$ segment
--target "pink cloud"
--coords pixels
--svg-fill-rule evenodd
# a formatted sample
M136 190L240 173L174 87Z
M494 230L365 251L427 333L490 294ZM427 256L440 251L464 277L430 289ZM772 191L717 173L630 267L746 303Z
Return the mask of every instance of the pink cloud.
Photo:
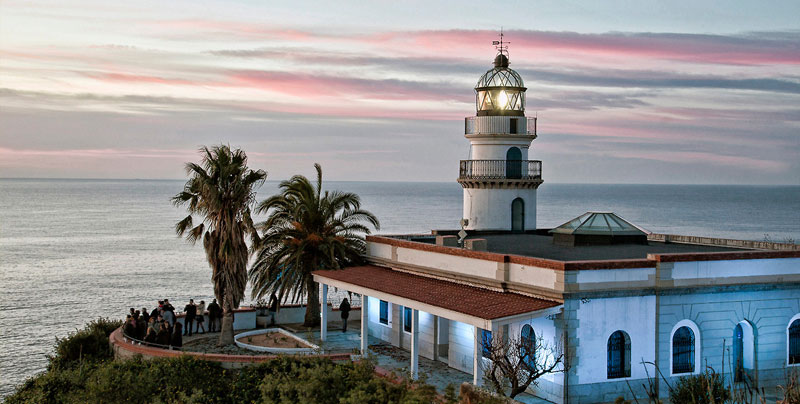
M206 37L210 35L219 39L220 34L242 38L259 39L259 40L270 39L276 39L294 41L306 41L319 36L311 32L268 24L248 23L240 21L233 21L202 19L184 19L182 20L172 20L158 21L151 24L159 28L163 28L166 32L171 33L177 30L197 36Z
M580 59L589 56L598 56L618 59L634 58L675 60L694 63L729 64L735 65L746 64L800 64L800 49L793 41L768 39L754 37L690 34L622 33L584 34L572 32L553 32L522 30L507 31L507 38L511 43L512 56L517 57L522 56L526 62L533 62L554 52ZM497 33L493 31L450 30L446 31L422 31L386 33L363 37L363 42L375 44L391 44L395 46L424 49L451 55L476 55L485 53L489 41L496 39Z
M782 161L760 159L744 156L736 156L696 151L635 151L631 152L623 151L615 151L610 153L617 157L643 159L674 163L696 164L700 162L713 165L732 167L739 169L751 169L772 172L781 172L789 168L789 164Z
M186 79L166 78L154 76L120 73L115 73L106 72L102 73L85 73L86 76L99 80L109 82L142 83L176 85L196 85L200 83L197 83Z
M228 77L231 83L246 87L281 93L293 96L306 98L351 96L357 98L387 100L442 100L453 99L458 91L454 88L433 83L396 80L378 80L342 77L325 76L297 73L262 71L235 71L230 73ZM468 95L464 98L469 97L469 91L463 91Z
M634 58L679 61L693 63L743 65L785 64L792 65L800 64L800 50L790 38L778 39L754 35L717 35L662 33L588 33L521 30L506 31L514 59L528 63L537 63L555 56L561 59L609 58L615 60ZM207 19L189 19L157 22L158 26L172 30L183 30L185 40L195 36L199 39L208 39L221 34L243 39L276 40L311 43L340 43L374 48L382 53L389 52L398 55L432 55L461 58L491 53L490 43L497 38L497 32L486 30L445 30L399 31L347 34L295 29L271 24L247 23Z

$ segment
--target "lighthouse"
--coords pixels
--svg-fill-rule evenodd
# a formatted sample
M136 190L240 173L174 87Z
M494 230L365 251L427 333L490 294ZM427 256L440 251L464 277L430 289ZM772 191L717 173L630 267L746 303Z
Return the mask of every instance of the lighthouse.
M501 32L500 41L495 41L498 52L494 60L494 66L481 76L475 88L476 115L465 118L465 136L470 142L469 160L461 160L458 181L463 188L463 225L466 230L504 231L522 232L536 229L536 195L538 186L543 183L541 161L529 159L531 155L531 143L536 137L536 117L525 117L526 88L520 75L509 67L509 57L507 45Z

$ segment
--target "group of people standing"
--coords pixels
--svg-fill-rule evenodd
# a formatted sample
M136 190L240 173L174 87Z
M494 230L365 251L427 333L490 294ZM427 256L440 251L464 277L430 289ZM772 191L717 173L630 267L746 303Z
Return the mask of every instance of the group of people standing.
M184 324L178 322L174 307L167 298L158 302L158 307L149 312L144 307L141 311L131 308L122 329L126 336L149 343L178 348L182 347L182 336L191 336L194 328L197 334L201 328L203 333L219 331L219 324L222 314L222 310L215 299L206 307L205 302L201 300L199 304L195 304L192 298L184 308ZM205 320L206 314L208 318L208 331L206 331Z

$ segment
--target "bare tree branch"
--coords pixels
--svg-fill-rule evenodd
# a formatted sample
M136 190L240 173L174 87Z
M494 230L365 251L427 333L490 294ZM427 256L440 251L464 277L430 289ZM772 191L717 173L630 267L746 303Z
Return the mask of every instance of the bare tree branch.
M545 341L543 337L538 336L530 339L512 337L508 338L492 338L488 341L484 341L481 345L484 357L489 360L483 362L484 375L496 392L501 395L513 398L527 389L531 384L538 385L538 379L545 375L566 371L563 343L551 344Z

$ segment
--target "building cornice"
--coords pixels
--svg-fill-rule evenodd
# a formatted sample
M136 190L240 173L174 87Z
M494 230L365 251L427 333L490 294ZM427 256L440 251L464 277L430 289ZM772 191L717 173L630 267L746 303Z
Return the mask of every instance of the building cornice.
M467 179L458 178L457 182L465 189L537 189L543 182L543 180L539 178L535 179L493 179L489 180Z

